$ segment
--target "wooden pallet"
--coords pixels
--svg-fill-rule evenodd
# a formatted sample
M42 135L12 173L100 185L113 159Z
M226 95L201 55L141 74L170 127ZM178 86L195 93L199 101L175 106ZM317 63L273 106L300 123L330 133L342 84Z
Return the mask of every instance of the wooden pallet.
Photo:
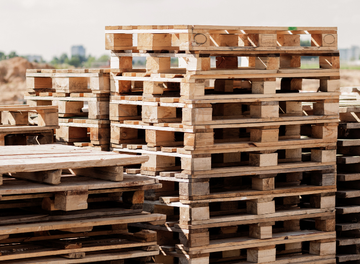
M299 172L326 169L327 166L334 166L336 161L336 151L333 145L327 148L315 148L311 149L311 153L306 153L302 154L302 148L295 145L292 149L289 145L289 149L258 152L246 152L235 152L211 154L199 154L191 155L156 152L156 154L139 150L112 149L121 153L142 153L149 156L149 160L141 165L141 173L147 175L154 176L158 175L162 172L170 172L175 173L175 177L182 178L210 178L217 177L217 173L224 177L266 174L272 174L292 172Z
M285 53L291 51L307 52L322 51L332 51L337 49L337 28L315 27L259 27L237 26L216 26L194 25L177 25L167 26L106 26L105 44L107 50L151 50L155 51L170 50L189 51L203 53L224 53L229 52L233 55L235 52L250 53L266 50L268 54L270 49L277 53L281 52ZM300 35L304 35L311 36L312 40L311 47L300 47ZM137 44L133 45L133 39L137 37Z
M252 93L263 95L261 94L275 94L276 83L276 78L283 80L279 91L288 92L302 90L302 79L315 79L319 80L319 90L325 92L335 92L339 90L339 69L294 69L263 70L259 69L217 69L206 71L201 71L194 74L150 74L139 72L133 72L111 73L111 92L122 96L128 95L137 96L141 95L148 100L155 100L158 96L175 97L183 100L200 99L232 99L231 95L235 95L240 98Z
M309 56L318 57L318 66L314 69L339 69L340 63L338 51L334 50L328 53L322 53L314 52L313 54L307 53L301 53L289 51L282 54L273 50L266 52L259 52L252 54L248 54L239 52L233 52L232 54L220 55L210 51L208 54L180 53L175 52L164 53L158 52L136 53L132 53L120 51L111 51L111 68L125 72L145 72L148 74L191 74L208 71L216 69L257 69L268 70L294 68L300 69L302 65L302 60ZM132 61L138 59L145 60L145 69L132 65Z
M162 198L162 202L158 201L146 201L147 206L157 213L167 213L169 221L178 221L181 228L188 229L200 229L245 224L251 224L269 221L283 221L315 217L327 217L334 218L335 193L336 189L331 185L326 187L316 187L280 189L276 192L257 192L257 196L248 196L243 192L238 196L219 198L206 198L188 201L182 199L180 203L174 199L166 196Z
M225 199L237 201L237 197L243 197L240 199L249 199L252 197L268 196L279 197L284 194L291 193L292 190L297 193L303 191L320 190L332 186L333 189L336 185L336 173L335 169L322 171L298 172L292 173L246 176L203 179L181 179L174 177L171 178L167 173L160 173L160 176L150 177L156 179L162 184L162 188L147 192L146 200L159 200L164 203L181 202L184 204L189 204L198 200L204 201L215 199L215 201L220 201L220 199Z
M110 121L106 120L92 120L85 118L59 118L59 124L60 128L56 130L56 138L57 142L65 143L73 145L82 146L95 146L103 150L108 150L110 142Z
M115 153L108 153L74 147L59 145L40 145L38 146L24 146L20 147L10 146L1 147L0 173L11 173L11 176L17 178L43 182L51 184L59 184L61 181L62 170L71 168L77 174L85 174L86 176L114 181L123 181L123 165L138 164L149 159L146 157L123 155L119 155Z
M161 188L161 184L157 184L155 180L142 177L124 176L123 181L117 182L102 180L84 176L76 176L73 174L62 174L62 182L55 186L50 186L46 184L17 180L13 178L5 177L0 192L2 199L0 203L0 209L6 210L16 208L30 208L27 210L37 210L41 209L49 211L55 211L59 210L66 211L80 210L97 207L106 208L113 206L119 208L125 208L142 209L144 200L144 191L151 189Z
M123 149L123 151L142 150L148 154L155 154L166 155L166 153L172 153L172 155L181 154L227 153L243 151L248 152L254 150L262 151L266 150L287 149L299 147L307 148L324 147L334 146L337 136L337 120L327 120L328 123L321 123L318 121L309 121L305 123L294 121L284 126L282 122L273 122L244 124L240 123L228 128L188 129L184 128L154 126L144 123L136 124L136 121L125 121L122 123L111 121L111 141L113 149Z
M39 93L39 95L33 96L25 96L26 101L27 99L28 104L37 106L40 105L54 105L58 106L59 112L59 117L86 117L90 119L109 119L109 95L102 93L98 94L94 93L68 93L64 95L60 96L56 96L57 94L48 93L44 92L45 93Z
M122 100L123 96L112 96L110 103L110 120L123 122L128 121L141 122L149 124L165 124L161 126L179 125L179 123L185 127L193 126L216 125L216 127L229 127L235 124L277 122L305 121L309 120L338 119L339 108L337 99L338 93L295 93L290 94L274 94L261 96L251 95L238 96L238 98L203 100L193 100L188 103L174 103L169 101L175 101L175 98L162 98L157 102L136 101Z
M10 105L8 106L0 106L0 115L2 116L0 128L0 145L19 145L42 144L50 144L54 142L54 131L58 126L57 107L53 106L38 106L34 107L26 105Z
M335 263L335 184L337 127L339 107L339 59L336 40L336 28L303 28L196 26L115 26L106 28L106 48L112 51L110 101L111 139L113 150L120 152L148 155L150 159L139 167L126 169L130 173L143 173L161 181L163 188L146 192L144 208L153 212L166 213L168 222L162 227L153 227L163 235L159 240L164 257L155 257L157 262L190 264L226 262L233 263ZM301 57L310 55L319 57L318 69L301 69ZM319 84L313 92L304 91L302 82L310 78ZM136 57L146 58L146 68L136 70L131 61ZM312 47L300 47L300 40L302 33L312 37ZM248 60L239 66L239 58ZM179 66L172 64L177 59Z
M301 229L302 223L298 220L288 220L290 221L279 222L274 226L273 231L267 225L257 224L246 226L232 226L215 228L209 231L181 231L178 233L172 233L168 231L159 231L162 237L158 239L160 250L164 257L159 257L166 263L176 263L173 258L187 259L188 263L199 261L203 263L217 263L217 259L223 261L237 261L234 263L260 263L264 262L277 263L319 263L335 263L335 232L331 231L321 231L309 228L305 230ZM183 243L177 243L171 247L171 241L180 241ZM170 234L178 234L177 238L173 238ZM319 238L319 240L313 241L312 236ZM334 226L334 220L329 219L332 223ZM144 224L135 224L142 227ZM144 226L152 227L146 224Z
M55 106L37 106L33 107L26 105L7 105L3 106L0 106L0 112L2 115L1 124L2 126L0 128L7 132L12 129L14 132L21 131L22 129L26 130L26 127L30 126L34 126L33 130L40 130L43 128L54 129L58 127L58 108ZM32 130L29 127L28 130Z
M109 69L63 69L59 70L53 69L28 69L26 75L26 81L28 92L31 94L35 94L41 92L75 93L109 93Z
M137 254L144 250L150 249L149 255L154 255L158 254L156 239L156 234L152 232L148 232L144 231L136 233L129 232L126 225L130 223L149 222L155 222L162 223L165 219L165 215L151 214L146 214L133 211L124 212L120 210L116 212L112 209L110 210L98 210L68 213L65 215L58 215L47 217L49 219L40 216L35 224L26 220L29 216L25 215L21 218L18 216L8 216L7 223L13 218L12 222L18 224L4 224L7 222L2 222L1 228L1 244L0 249L2 253L0 261L29 259L37 257L47 257L64 256L69 259L77 259L85 257L89 251L98 254L106 252L113 257L105 258L104 260L116 259L124 248L128 253L127 258L147 256L146 254ZM17 243L11 245L8 243Z

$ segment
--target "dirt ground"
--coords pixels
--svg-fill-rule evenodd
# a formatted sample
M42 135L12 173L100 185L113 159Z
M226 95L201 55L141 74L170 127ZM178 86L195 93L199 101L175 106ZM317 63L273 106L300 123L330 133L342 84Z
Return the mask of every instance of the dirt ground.
M24 104L24 95L26 91L26 69L48 69L53 67L47 64L32 63L21 57L16 57L11 59L0 61L0 104Z
M21 57L16 57L8 60L0 61L0 104L24 104L24 95L26 91L26 69L48 69L53 67L47 64L32 63ZM351 87L360 86L360 70L341 70L341 87ZM303 80L303 90L312 91L316 91L319 86L319 80Z

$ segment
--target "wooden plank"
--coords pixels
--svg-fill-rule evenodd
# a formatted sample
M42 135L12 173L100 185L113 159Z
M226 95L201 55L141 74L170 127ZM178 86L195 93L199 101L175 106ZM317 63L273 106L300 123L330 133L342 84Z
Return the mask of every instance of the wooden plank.
M4 180L4 184L0 187L0 195L2 195L2 200L7 199L6 197L10 195L32 194L51 193L56 192L69 191L81 189L86 189L90 191L93 190L97 190L101 189L103 192L108 189L110 190L112 189L119 188L119 191L124 190L131 190L146 189L146 185L156 187L152 185L155 184L155 180L147 177L135 176L130 176L124 173L124 177L123 181L119 182L113 182L85 177L67 177L63 178L61 184L54 186L50 186L45 184L35 183L25 181L17 180Z
M118 166L134 164L138 164L147 161L149 157L143 156L132 156L108 152L90 151L84 151L80 148L63 146L60 148L56 146L53 150L60 150L60 154L55 151L52 155L40 151L44 149L44 147L39 148L38 146L25 146L13 148L14 147L0 147L1 158L0 163L0 173L15 172L22 172L43 171L52 170L74 168L72 169L91 167L99 167ZM45 149L49 150L50 154L54 145L45 145ZM32 153L30 154L22 154L25 152ZM79 152L76 152L77 148ZM71 154L75 154L73 157Z
M96 251L109 250L127 248L146 246L153 246L157 244L154 242L137 242L139 243L133 242L135 243L123 244L112 245L98 246L93 246L71 249L50 249L36 250L33 252L28 252L24 251L24 252L18 254L4 255L0 256L0 260L2 261L7 260L20 259L24 259L37 257L48 256L60 255L81 252L87 252Z
M298 162L296 163L282 163L276 166L263 167L245 166L230 167L220 168L216 168L211 170L203 171L197 171L192 173L192 177L197 178L224 177L231 176L237 176L269 174L296 172L310 171L326 169L327 166L332 166L335 164L331 162L330 163L312 162ZM176 174L175 177L184 178L190 178L185 175L180 174Z
M208 220L192 221L192 225L185 225L181 224L180 227L190 229L194 229L209 228L226 226L233 225L243 225L259 223L263 222L276 221L285 221L289 220L309 218L309 214L312 217L334 217L334 210L326 209L300 209L296 210L279 210L274 213L263 215L245 215L237 216L239 215L229 216L215 216Z
M272 245L285 244L301 242L306 241L310 241L326 239L332 239L336 237L336 232L324 232L313 230L301 230L303 231L298 231L279 233L273 234L273 237L269 239L254 239L241 237L239 238L232 238L228 239L214 240L210 241L210 245L206 246L189 248L187 250L189 254L202 254L230 250L261 247L264 247ZM182 245L175 245L181 250L183 249Z
M36 232L52 230L58 230L70 228L81 228L86 227L107 225L118 224L124 224L142 222L165 221L166 216L161 214L153 214L149 215L138 215L128 216L110 217L102 218L88 219L61 221L55 221L34 223L18 225L14 225L0 226L0 234L16 234L30 232Z
M360 190L338 190L337 193L337 197L340 198L353 198L360 197Z
M230 201L236 201L240 200L244 201L249 200L265 198L286 197L300 195L307 195L326 192L336 192L336 186L316 186L304 185L302 186L294 186L290 188L282 187L284 188L277 188L273 190L266 190L262 191L250 190L232 191L215 193L206 195L194 195L188 200L186 196L180 196L180 201L184 204L190 204L211 202Z
M351 205L347 206L337 206L336 209L337 214L344 214L359 213L360 211L360 205Z
M159 254L159 250L151 250L147 251L137 250L131 250L124 252L112 252L111 254L107 253L101 253L91 254L93 253L86 254L84 258L78 259L67 259L60 257L52 257L34 258L22 260L7 261L3 261L4 264L62 264L85 263L89 263L107 261L138 258L144 257L155 256Z
M338 173L337 176L337 180L340 181L355 181L360 180L360 173L345 173L347 174L342 173Z
M356 146L360 146L360 139L339 139L337 140L338 144L339 147Z

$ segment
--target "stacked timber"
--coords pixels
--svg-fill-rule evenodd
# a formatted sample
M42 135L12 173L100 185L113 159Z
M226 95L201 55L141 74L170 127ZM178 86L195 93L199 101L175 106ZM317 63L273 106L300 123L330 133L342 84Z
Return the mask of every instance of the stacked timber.
M49 144L54 142L54 135L55 129L59 128L58 125L58 111L56 106L37 106L33 107L26 105L7 105L3 106L0 106L0 146L9 145L17 145L40 144Z
M0 189L1 200L0 205L0 263L116 263L125 263L141 263L154 256L159 254L156 236L156 232L139 228L130 228L129 223L141 223L164 224L166 215L146 213L142 211L145 190L155 189L161 186L156 180L145 177L136 177L123 173L123 166L140 163L146 161L147 157L124 155L70 146L49 144L34 146L8 146L0 147L0 171L2 178Z
M29 104L36 106L45 105L56 105L59 109L59 128L56 132L56 137L57 141L66 144L78 146L90 146L102 150L109 150L110 125L109 120L109 70L103 69L62 69L58 70L54 69L28 69L26 75L26 79L28 96L25 96Z
M340 99L340 120L339 129L337 166L338 170L337 185L338 185L336 214L337 212L337 221L336 225L337 235L337 257L338 263L345 262L357 263L360 259L359 251L360 249L360 208L359 204L360 190L360 161L359 157L360 153L360 97L358 88L352 88L342 88Z
M162 255L155 258L158 262L188 264L233 261L244 263L335 263L335 237L336 148L339 100L339 53L337 49L337 28L230 27L218 26L107 26L106 31L106 48L112 52L111 68L116 69L111 75L110 117L111 123L111 144L114 151L147 155L149 159L136 171L160 180L162 188L148 193L146 204L151 211L167 213L167 223L163 227L139 224L135 225L157 230ZM302 69L301 58L314 55L319 60L318 69ZM303 90L303 80L314 80L318 84L314 92ZM146 69L136 69L131 63L136 56L146 60ZM311 38L311 46L305 47L299 46L302 35Z

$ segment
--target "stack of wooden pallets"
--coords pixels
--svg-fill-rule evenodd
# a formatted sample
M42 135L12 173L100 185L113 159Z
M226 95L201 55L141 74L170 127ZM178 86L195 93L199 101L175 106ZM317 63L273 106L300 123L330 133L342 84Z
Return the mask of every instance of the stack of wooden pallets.
M354 263L360 260L359 251L359 240L360 236L359 232L360 228L359 221L360 207L358 202L360 195L360 161L359 156L360 136L359 132L360 126L360 121L359 117L360 109L360 98L358 88L342 88L340 100L340 119L338 145L338 155L337 159L338 167L337 183L338 187L336 213L337 211L337 223L336 225L338 246L337 249L337 256L338 262L349 262Z
M156 236L156 232L127 226L132 223L141 223L164 224L166 215L146 213L142 211L145 190L155 189L161 186L156 180L144 177L135 177L123 173L123 166L140 163L146 161L147 157L128 155L121 155L110 152L103 152L70 146L49 144L36 146L10 146L0 147L0 171L2 178L0 189L1 200L0 205L0 263L105 263L105 261L116 261L125 260L125 263L138 263L159 254Z
M58 110L56 106L39 106L31 107L27 105L10 105L6 106L0 106L0 119L1 123L0 130L0 146L9 145L17 145L40 144L48 144L54 142L54 130L58 128Z
M337 28L230 27L218 26L108 26L106 30L106 48L112 51L111 67L117 71L111 75L110 117L112 149L119 152L148 155L149 159L136 171L159 179L164 188L148 193L147 206L154 212L166 213L168 222L162 227L138 224L159 231L158 239L163 255L156 258L159 263L210 263L222 261L233 261L291 263L335 263L335 202L336 180L336 148L339 100L339 53L337 49ZM301 60L308 55L319 59L318 69L302 69ZM310 78L318 84L314 93L303 90L302 82ZM136 56L146 59L146 69L134 69L131 62ZM311 46L303 47L299 44L303 36L311 38Z
M65 70L43 69L39 70L35 69L29 69L26 74L26 79L29 96L25 96L29 104L38 106L43 105L57 105L59 109L59 123L60 127L56 132L56 137L57 141L72 145L81 146L91 146L103 150L109 150L110 125L109 124L109 69L81 69Z

